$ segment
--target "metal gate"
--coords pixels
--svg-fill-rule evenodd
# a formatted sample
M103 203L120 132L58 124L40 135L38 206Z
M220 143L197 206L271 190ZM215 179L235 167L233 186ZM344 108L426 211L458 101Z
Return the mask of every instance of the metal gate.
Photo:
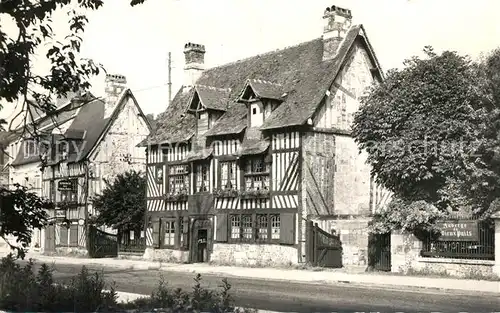
M369 261L369 267L375 270L382 271L391 271L391 237L389 232L385 234L371 234L369 238L369 253L368 257Z
M89 225L88 238L88 247L89 255L91 258L118 257L118 240L117 235L107 233L96 228L95 226Z
M306 227L306 261L313 266L336 268L342 268L342 245L339 236L327 233L319 227L317 223L314 225L312 221L308 221Z

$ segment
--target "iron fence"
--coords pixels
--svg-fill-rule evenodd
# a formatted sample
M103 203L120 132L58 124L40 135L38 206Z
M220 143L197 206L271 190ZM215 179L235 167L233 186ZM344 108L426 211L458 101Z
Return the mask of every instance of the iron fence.
M120 233L119 238L119 252L134 253L144 253L144 252L146 248L146 239L145 237L135 236L131 237L129 232L125 232L124 234Z
M456 240L451 240L448 232L444 232L444 239L442 231L440 236L428 236L423 242L423 248L420 256L441 258L462 259L494 260L495 240L494 232L495 232L493 220L480 220L476 217L470 217L456 216L441 222L445 225L468 225L468 233L461 238L452 233L451 237L456 236ZM461 228L457 226L456 228Z

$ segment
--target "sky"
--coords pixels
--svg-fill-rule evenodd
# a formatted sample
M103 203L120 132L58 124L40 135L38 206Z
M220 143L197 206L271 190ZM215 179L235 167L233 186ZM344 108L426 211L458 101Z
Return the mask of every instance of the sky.
M364 24L367 35L384 70L402 66L403 60L414 55L420 55L424 46L431 45L437 51L452 50L475 57L500 45L500 25L497 21L500 4L500 0L477 0L473 1L451 0L212 0L147 0L145 4L133 8L129 6L130 0L106 0L104 6L97 11L88 13L89 23L85 31L82 55L103 64L109 74L121 74L126 76L128 87L132 90L144 112L158 114L166 109L168 102L168 68L167 64L168 52L172 53L172 98L182 84L184 60L183 49L185 43L190 42L206 45L205 63L208 68L313 39L322 36L324 8L335 5L353 10L353 24ZM104 74L94 78L92 92L99 97L104 94ZM65 14L59 14L54 17L54 30L63 32L67 27ZM0 113L0 117L7 118L13 116L13 105L7 105ZM36 66L42 70L48 65L39 57Z

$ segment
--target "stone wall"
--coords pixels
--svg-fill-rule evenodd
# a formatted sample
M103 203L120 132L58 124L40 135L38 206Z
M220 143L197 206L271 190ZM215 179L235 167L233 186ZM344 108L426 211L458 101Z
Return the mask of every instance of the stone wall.
M414 236L409 234L402 234L398 232L391 235L391 271L394 272L411 274L418 271L421 274L455 276L471 278L492 275L495 261L460 259L436 258L428 258L420 257L420 252L422 248L422 242Z
M215 243L209 261L220 264L226 264L252 266L254 265L263 266L279 266L297 264L298 262L297 247L280 245L256 244L227 244Z
M151 261L160 261L174 263L189 263L189 251L185 251L169 249L161 249L147 248L144 253L143 259Z

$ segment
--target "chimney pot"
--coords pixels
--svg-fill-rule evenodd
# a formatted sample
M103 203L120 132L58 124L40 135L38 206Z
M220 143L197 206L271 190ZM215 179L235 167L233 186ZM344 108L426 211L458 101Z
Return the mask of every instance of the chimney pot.
M201 75L204 69L204 56L206 51L204 45L189 42L184 45L185 64L184 73L185 79L184 86L194 86L197 80Z

